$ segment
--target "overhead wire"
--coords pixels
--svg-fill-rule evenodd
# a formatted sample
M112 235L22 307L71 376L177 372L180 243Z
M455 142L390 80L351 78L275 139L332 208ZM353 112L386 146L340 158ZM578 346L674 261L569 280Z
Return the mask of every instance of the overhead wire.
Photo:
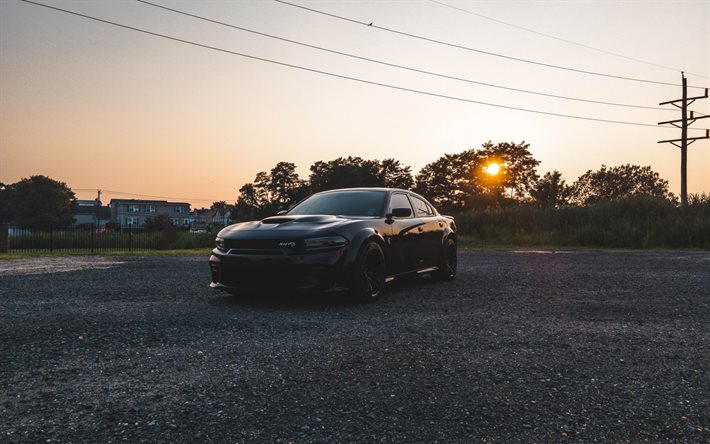
M229 50L162 34L107 20L53 6L40 3L29 0L19 0L23 2L58 11L91 20L138 32L189 45L260 61L323 75L386 88L456 101L537 114L583 120L626 125L661 128L670 128L647 123L597 118L544 111L498 104L431 92L373 81L311 68Z
M683 71L687 74L689 74L707 79L710 79L708 76L690 72L664 65L629 56L600 48L560 37L508 22L485 15L463 8L456 6L437 0L429 0L430 2L474 16L498 23L503 25L518 29L548 38L560 41L569 44L600 52L609 55L660 68L673 71L677 73Z
M372 22L368 23L363 21L331 13L297 4L282 0L273 0L273 1L317 14L361 25L395 34L454 48L519 62L531 64L539 66L584 74L621 80L678 87L682 85L679 84L618 75L575 68L543 62L511 56L499 53L479 49L459 44L449 42L411 33L377 25ZM705 88L703 87L689 86L689 88Z
M474 84L516 92L553 98L567 100L613 106L643 109L667 111L676 111L672 109L653 106L641 105L606 101L567 96L541 92L484 82L435 72L407 66L370 58L323 47L277 36L263 32L250 29L225 22L154 3L144 0L135 0L141 3L182 15L227 27L281 41L347 57L418 73Z
M216 202L221 201L226 199L209 199L190 197L177 197L163 196L144 194L133 193L106 189L102 188L74 188L73 191L79 191L83 192L96 191L100 189L101 191L106 193L124 196L141 197L160 199L183 200L188 201L211 202Z

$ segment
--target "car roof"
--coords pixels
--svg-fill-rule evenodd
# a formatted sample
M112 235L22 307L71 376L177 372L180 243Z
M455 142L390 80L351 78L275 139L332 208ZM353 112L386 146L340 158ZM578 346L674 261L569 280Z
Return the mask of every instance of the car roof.
M352 188L344 188L328 190L319 192L314 194L319 194L335 192L348 191L376 191L393 192L395 191L400 192L404 192L416 194L411 191L403 189L382 187L354 187Z

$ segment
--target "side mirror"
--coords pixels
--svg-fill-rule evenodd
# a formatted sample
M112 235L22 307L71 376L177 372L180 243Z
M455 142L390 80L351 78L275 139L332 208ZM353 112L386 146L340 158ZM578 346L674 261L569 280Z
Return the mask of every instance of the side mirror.
M387 219L398 218L403 218L410 217L412 213L412 212L411 208L395 208L390 211L392 212L387 215Z
M277 214L278 215L284 215L289 211L285 210L280 210L282 211L278 211Z

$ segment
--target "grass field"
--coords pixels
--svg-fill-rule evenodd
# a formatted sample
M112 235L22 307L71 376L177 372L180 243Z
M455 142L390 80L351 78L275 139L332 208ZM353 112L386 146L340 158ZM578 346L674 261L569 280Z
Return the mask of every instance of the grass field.
M638 197L586 206L570 206L558 208L538 208L531 206L522 206L486 211L473 211L455 216L462 245L478 247L491 247L500 246L515 247L535 246L625 248L643 249L648 248L687 248L710 249L710 201L701 201L683 209L665 200L647 197Z

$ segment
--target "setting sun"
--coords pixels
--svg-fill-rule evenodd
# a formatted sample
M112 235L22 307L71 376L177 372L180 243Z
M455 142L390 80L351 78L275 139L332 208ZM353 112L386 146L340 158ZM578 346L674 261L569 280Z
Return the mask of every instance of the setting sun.
M501 167L498 163L490 163L485 169L485 170L489 175L493 176L497 175L500 171Z

